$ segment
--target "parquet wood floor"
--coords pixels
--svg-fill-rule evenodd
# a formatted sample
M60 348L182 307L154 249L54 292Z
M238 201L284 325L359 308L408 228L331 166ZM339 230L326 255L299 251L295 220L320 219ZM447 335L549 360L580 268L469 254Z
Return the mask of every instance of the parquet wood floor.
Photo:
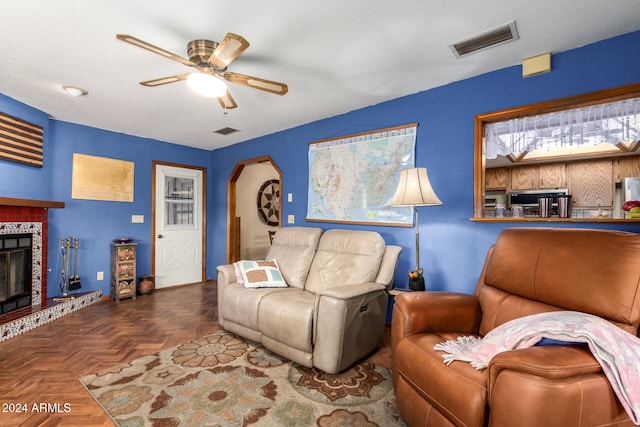
M0 426L109 426L114 425L101 408L89 395L79 381L81 376L180 344L191 339L207 335L218 330L215 283L205 283L158 290L151 294L123 300L118 303L107 301L98 303L0 343ZM27 412L16 413L17 407L12 404ZM39 411L42 403L44 411Z
M81 376L147 355L220 330L217 320L216 287L213 282L157 290L149 295L138 296L135 300L126 299L119 302L103 301L0 343L0 426L113 426L112 421L78 381ZM377 364L390 365L389 338L387 333L381 349L371 357Z

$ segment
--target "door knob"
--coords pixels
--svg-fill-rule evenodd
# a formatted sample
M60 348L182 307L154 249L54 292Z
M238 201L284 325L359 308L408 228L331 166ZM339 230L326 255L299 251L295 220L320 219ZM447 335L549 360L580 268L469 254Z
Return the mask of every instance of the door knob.
M164 236L162 234L158 234L157 238L158 237L159 238L163 238Z

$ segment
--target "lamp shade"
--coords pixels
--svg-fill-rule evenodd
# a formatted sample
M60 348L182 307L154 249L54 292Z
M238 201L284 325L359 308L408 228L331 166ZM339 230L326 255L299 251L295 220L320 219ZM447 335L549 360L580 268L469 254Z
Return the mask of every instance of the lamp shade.
M429 181L426 168L411 168L400 171L400 179L395 193L390 203L391 206L427 206L442 205L442 201L438 197L433 190Z

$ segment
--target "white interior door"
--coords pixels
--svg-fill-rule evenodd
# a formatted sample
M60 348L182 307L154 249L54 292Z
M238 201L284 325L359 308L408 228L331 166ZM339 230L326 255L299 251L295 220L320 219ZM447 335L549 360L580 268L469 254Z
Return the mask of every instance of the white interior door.
M155 251L155 286L160 288L203 281L203 198L203 170L156 164L155 169Z

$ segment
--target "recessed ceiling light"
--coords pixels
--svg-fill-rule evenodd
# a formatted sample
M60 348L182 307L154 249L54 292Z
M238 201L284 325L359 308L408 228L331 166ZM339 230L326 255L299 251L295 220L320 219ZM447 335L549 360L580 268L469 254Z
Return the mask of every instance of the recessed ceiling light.
M80 87L66 85L62 87L66 92L76 97L78 97L83 96L88 94L88 91Z

